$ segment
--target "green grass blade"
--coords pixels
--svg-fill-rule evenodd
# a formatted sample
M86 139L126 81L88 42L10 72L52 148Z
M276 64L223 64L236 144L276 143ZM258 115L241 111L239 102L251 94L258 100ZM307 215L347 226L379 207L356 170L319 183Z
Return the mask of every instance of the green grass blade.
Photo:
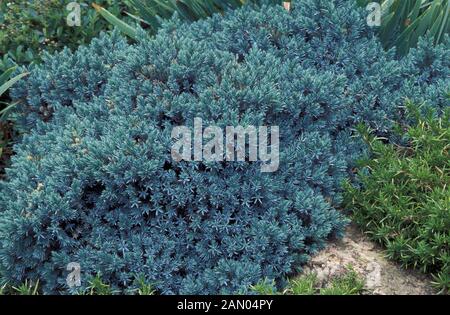
M0 111L0 121L5 121L10 110L14 108L19 102L19 101L15 102L10 104L6 107Z
M138 0L131 0L130 2L131 6L135 9L137 13L147 24L151 26L153 33L159 28L160 24L157 18L157 16L167 17L167 10L156 4L152 5L148 5L142 1ZM169 7L169 11L171 10Z
M447 33L449 30L447 26L448 24L449 26L449 22L450 4L450 0L447 0L445 12L445 15L442 22L441 27L436 39L436 43L440 43L443 39L444 29ZM445 7L445 4L444 5Z
M444 12L442 11L440 11L438 16L434 21L431 27L428 32L428 35L432 38L437 39L439 33L438 33L441 27L442 22L444 17Z
M13 85L18 81L25 76L29 74L30 73L26 73L28 72L20 74L9 80L0 86L0 96Z
M12 67L8 69L4 72L4 73L0 75L0 86L8 80L13 72L15 71L16 67Z
M99 14L109 22L113 25L115 26L122 32L128 36L134 39L136 39L137 34L137 30L131 26L121 20L104 8L94 3L92 3L92 5Z

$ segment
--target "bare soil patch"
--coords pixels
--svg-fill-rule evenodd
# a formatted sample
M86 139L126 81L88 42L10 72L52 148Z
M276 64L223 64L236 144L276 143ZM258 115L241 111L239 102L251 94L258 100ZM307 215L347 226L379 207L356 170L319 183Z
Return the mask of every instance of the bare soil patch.
M333 242L325 249L312 258L308 264L304 269L305 273L312 272L316 273L321 286L326 286L331 279L346 272L347 266L351 265L354 271L358 273L365 281L368 294L389 295L426 295L437 294L430 284L431 278L415 270L406 270L402 268L394 262L388 260L384 257L383 250L379 245L371 241L354 225L350 225L347 229L346 235L343 239Z

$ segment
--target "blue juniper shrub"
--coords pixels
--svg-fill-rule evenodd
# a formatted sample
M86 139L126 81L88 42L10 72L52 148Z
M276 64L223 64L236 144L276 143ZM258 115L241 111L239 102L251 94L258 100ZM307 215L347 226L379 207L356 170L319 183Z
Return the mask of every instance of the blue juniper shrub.
M448 41L433 50L426 41L403 60L395 60L393 51L385 53L365 22L365 11L357 8L351 1L303 0L289 13L281 7L245 8L191 24L172 19L151 40L142 31L140 43L130 45L116 33L105 35L73 53L66 51L51 56L12 92L15 98L26 100L17 114L26 134L16 146L12 167L7 170L7 180L0 183L0 274L10 283L39 279L44 293L70 292L66 284L68 262L80 262L83 287L99 272L113 290L123 290L142 276L161 293L230 293L245 290L266 277L282 286L286 277L295 272L331 238L341 235L347 220L335 209L341 202L341 183L364 146L351 135L351 127L363 120L381 134L388 131L404 96L427 99L430 105L439 108L446 105L440 95L449 82ZM259 162L174 162L170 154L172 129L180 124L192 127L194 117L202 118L205 126L280 125L280 167L275 173L261 173Z

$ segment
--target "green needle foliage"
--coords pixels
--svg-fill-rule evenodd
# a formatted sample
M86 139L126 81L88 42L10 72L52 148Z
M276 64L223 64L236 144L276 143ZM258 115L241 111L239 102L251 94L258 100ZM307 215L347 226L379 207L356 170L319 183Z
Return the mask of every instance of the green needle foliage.
M412 267L434 275L435 279L434 283L443 292L450 288L449 274L450 270L450 171L449 149L450 145L449 109L439 118L434 117L432 110L420 115L419 108L407 103L408 115L416 122L407 128L406 136L408 145L404 147L392 144L386 144L382 139L372 136L371 131L362 125L357 129L371 148L371 156L361 161L357 175L358 185L346 184L345 206L352 210L354 220L367 231L371 238L384 245L388 257L398 261L405 267ZM399 125L399 129L405 128Z

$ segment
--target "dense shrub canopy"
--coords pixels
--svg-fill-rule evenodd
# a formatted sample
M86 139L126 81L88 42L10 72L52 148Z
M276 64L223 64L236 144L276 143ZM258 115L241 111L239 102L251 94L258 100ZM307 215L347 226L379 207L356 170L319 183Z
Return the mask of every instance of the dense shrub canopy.
M410 106L415 122L407 131L408 146L401 147L383 143L363 128L362 134L370 146L371 156L361 160L358 173L358 185L346 185L345 202L347 208L353 210L355 222L363 226L371 238L385 245L388 257L400 261L404 266L416 268L434 275L437 286L443 291L450 290L450 187L450 159L449 155L450 133L450 109L440 118L433 118L431 111L425 116L420 115L417 107Z
M306 0L289 13L280 7L245 8L189 25L173 19L151 40L142 33L139 44L129 46L119 35L104 36L72 54L68 50L51 57L13 92L15 98L27 100L21 108L20 123L28 133L15 148L17 153L7 174L8 180L0 184L0 274L10 282L40 278L45 292L66 291L66 264L79 261L84 278L101 271L103 279L118 290L130 285L137 275L142 275L162 293L230 293L242 290L266 277L278 282L298 268L330 238L341 233L345 220L334 208L341 202L340 186L354 158L360 155L362 145L351 137L351 128L357 121L365 121L380 133L386 133L403 97L426 98L435 108L446 106L441 97L449 72L448 44L431 50L426 41L404 61L394 61L392 52L385 53L365 24L365 12L356 8L351 1ZM174 162L170 155L172 128L179 125L191 126L195 117L201 117L205 125L229 126L244 125L280 125L280 167L275 173L261 173L259 162Z

